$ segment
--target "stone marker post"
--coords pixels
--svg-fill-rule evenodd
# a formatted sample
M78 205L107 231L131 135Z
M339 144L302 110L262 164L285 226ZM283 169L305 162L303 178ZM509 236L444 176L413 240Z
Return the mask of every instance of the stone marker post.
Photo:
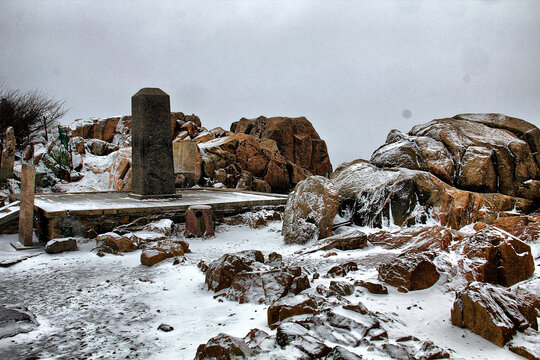
M0 182L4 182L9 178L13 178L13 171L16 141L13 128L9 126L6 130L4 144L4 148L2 152L0 168Z
M170 107L170 96L158 88L143 88L132 97L132 191L135 196L147 197L175 196L175 189L172 146Z
M25 246L33 246L33 214L34 206L35 184L35 168L33 164L22 164L21 185L21 192L19 218L19 242Z

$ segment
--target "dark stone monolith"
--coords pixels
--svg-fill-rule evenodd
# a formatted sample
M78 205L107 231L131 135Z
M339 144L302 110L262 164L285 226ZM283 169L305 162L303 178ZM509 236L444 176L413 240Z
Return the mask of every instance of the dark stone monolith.
M132 162L133 166L132 181L132 191L135 196L171 196L175 194L175 190L172 143L170 112L170 96L158 88L143 88L132 97Z

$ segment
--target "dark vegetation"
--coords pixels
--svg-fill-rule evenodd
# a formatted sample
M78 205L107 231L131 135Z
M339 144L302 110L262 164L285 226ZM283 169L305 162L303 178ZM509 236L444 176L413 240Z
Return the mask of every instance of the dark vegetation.
M67 111L64 107L65 101L49 98L42 90L36 90L25 92L18 89L14 90L8 89L4 86L0 86L0 132L2 135L9 126L13 127L17 144L17 148L22 149L32 141L32 139L42 136L48 141L47 129L59 119L65 115Z

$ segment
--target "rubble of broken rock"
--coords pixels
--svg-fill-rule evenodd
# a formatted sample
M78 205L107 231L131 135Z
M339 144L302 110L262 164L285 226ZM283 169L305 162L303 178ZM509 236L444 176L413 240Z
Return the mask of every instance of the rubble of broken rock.
M418 225L407 228L394 227L378 229L371 228L341 227L334 236L307 243L291 257L280 257L275 252L266 256L259 251L248 251L227 254L209 264L206 273L207 288L220 298L241 303L250 302L268 304L267 325L271 332L264 328L253 329L242 338L221 333L197 349L197 359L226 359L233 355L243 358L321 358L326 359L349 358L389 358L432 359L453 357L454 349L431 341L428 331L419 331L395 311L377 311L379 300L363 300L367 296L398 297L399 292L410 293L413 299L423 298L422 291L436 291L446 298L446 306L435 310L447 314L431 321L444 321L470 330L500 346L512 341L509 349L519 354L535 354L536 344L531 339L538 335L536 317L540 315L538 286L540 279L534 272L534 253L538 267L540 255L540 214L529 214L527 225L511 228L514 234L527 234L523 241L509 232L495 226L480 223L456 230L438 225ZM303 278L301 288L290 285ZM520 222L515 215L515 220L506 219L506 224ZM414 300L408 309L419 306ZM441 305L434 303L422 306L437 307Z

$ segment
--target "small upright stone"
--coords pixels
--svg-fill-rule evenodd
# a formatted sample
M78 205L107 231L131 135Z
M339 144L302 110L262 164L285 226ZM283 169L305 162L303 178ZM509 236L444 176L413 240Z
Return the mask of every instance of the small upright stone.
M170 96L158 88L143 88L132 97L132 158L133 162L132 183L133 194L145 196L163 196L175 194L170 111Z
M33 215L35 191L35 168L33 164L22 164L21 189L20 210L19 217L19 242L25 246L33 246Z
M16 141L14 131L12 127L8 127L6 130L4 142L4 148L2 152L0 168L0 182L4 182L9 178L13 178L13 167L14 163L15 149Z

